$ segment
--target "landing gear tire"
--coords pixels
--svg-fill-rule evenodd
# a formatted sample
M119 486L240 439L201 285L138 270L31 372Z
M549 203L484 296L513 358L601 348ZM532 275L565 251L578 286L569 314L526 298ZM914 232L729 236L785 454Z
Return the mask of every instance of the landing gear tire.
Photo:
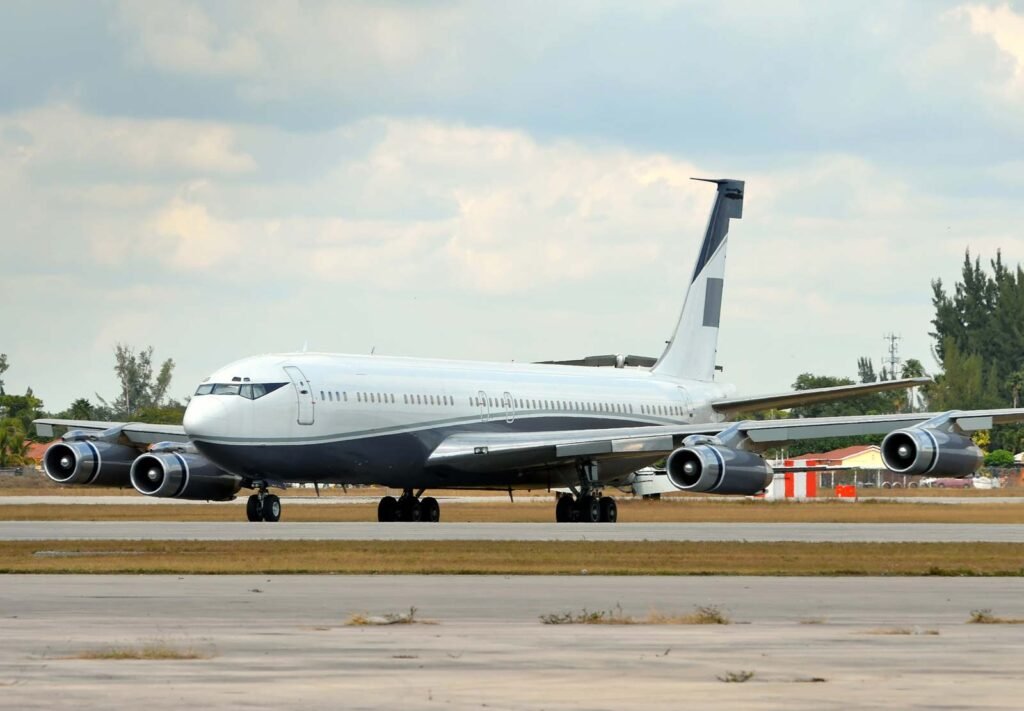
M614 523L617 521L617 505L614 499L610 497L601 497L599 501L599 519L601 522Z
M579 514L579 521L586 523L595 523L600 521L601 510L599 501L596 497L590 496L582 496L577 502L576 507Z
M420 508L421 520L427 522L439 522L440 518L440 509L439 504L435 498L431 497L425 497L420 502Z
M434 497L426 497L421 499L411 490L407 490L399 499L389 496L382 497L378 505L378 521L383 522L438 522L440 518L440 505ZM422 489L417 494L423 494Z
M561 523L573 521L572 514L572 510L574 507L574 502L571 496L566 495L559 497L556 503L556 510L555 512L556 522Z
M391 496L382 497L378 505L377 520L380 522L393 522L397 520L398 506L398 501Z
M262 507L262 519L266 522L276 522L280 521L282 509L279 497L275 495L265 495Z
M259 496L254 494L248 497L246 508L247 518L249 522L257 522L262 520L262 508Z
M404 497L399 502L399 509L401 513L401 520L409 522L418 522L421 520L422 512L420 501L412 497Z

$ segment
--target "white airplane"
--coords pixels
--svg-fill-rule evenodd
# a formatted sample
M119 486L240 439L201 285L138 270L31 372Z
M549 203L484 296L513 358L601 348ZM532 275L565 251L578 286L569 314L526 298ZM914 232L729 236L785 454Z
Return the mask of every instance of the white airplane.
M714 381L729 222L742 216L743 181L715 180L717 195L676 328L662 355L647 368L621 367L645 358L611 357L616 369L562 364L485 363L371 356L298 353L255 356L227 365L203 381L185 411L183 426L43 419L35 422L40 435L52 436L55 427L69 431L44 454L44 470L51 479L64 484L130 486L146 496L229 501L244 487L255 490L246 507L249 521L278 521L281 515L281 500L267 489L291 483L377 484L404 491L400 498L384 496L377 507L379 521L439 521L439 504L424 491L457 488L512 490L568 488L574 495L557 498L556 521L615 522L617 505L602 489L622 484L639 468L666 457L669 481L682 491L751 495L766 489L773 471L758 452L794 439L889 432L882 445L886 466L905 474L971 475L983 456L965 433L1024 418L1024 409L741 422L725 421L736 412L809 404L917 385L928 379L911 379L739 398L732 386Z

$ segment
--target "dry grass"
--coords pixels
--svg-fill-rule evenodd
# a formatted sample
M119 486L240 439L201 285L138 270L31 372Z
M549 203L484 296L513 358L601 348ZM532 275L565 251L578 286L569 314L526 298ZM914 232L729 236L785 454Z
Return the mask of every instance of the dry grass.
M623 498L619 500L619 521L624 522L685 522L906 523L1024 523L1024 504L906 504L873 501L851 502L773 502L738 500L668 499L648 501ZM119 521L245 521L244 506L202 502L193 504L99 504L65 504L0 505L0 520ZM511 502L495 496L493 502L442 502L442 521L451 522L553 522L554 502ZM308 504L285 502L282 520L293 522L347 522L376 520L376 503Z
M1004 618L993 615L991 609L977 609L971 611L968 621L969 624L1009 624L1011 625L1024 624L1024 619L1018 618Z
M1024 576L1024 544L1006 543L818 543L762 542L454 541L259 541L240 541L0 541L0 573L132 573L215 574L219 573L466 574L580 574L583 569L591 575L841 575Z
M209 659L212 655L190 648L181 649L164 643L155 642L141 645L119 646L107 647L82 651L70 657L71 659L90 660L194 660Z

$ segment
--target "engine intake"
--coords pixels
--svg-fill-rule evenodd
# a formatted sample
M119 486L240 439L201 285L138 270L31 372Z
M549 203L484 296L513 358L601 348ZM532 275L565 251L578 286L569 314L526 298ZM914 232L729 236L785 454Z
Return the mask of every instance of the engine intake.
M892 431L884 438L881 447L881 455L885 466L893 472L910 475L933 474L958 477L973 474L983 461L983 452L969 437L932 428L923 427Z
M678 448L670 454L665 465L670 482L680 490L704 493L743 495L757 494L769 486L773 478L771 466L759 455L718 445L702 444Z
M218 468L200 455L182 452L145 453L137 458L131 466L131 484L140 493L149 496L195 500L231 500L241 487L242 479Z
M211 500L222 501L231 500L241 487L242 481L240 477L221 470L200 455L182 452L146 453L138 457L131 466L131 484L141 494L163 498L176 498L194 500Z
M55 443L46 450L43 457L43 468L48 478L60 484L123 487L130 486L130 471L133 460L138 456L137 450L131 447L107 442L82 439Z

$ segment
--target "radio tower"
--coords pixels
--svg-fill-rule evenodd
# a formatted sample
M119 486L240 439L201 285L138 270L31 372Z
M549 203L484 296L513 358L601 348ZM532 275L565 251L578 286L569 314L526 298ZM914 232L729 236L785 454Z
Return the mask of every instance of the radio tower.
M890 332L882 337L888 342L888 356L886 361L888 365L889 375L890 379L897 379L899 374L897 369L901 362L898 353L898 343L903 337Z

